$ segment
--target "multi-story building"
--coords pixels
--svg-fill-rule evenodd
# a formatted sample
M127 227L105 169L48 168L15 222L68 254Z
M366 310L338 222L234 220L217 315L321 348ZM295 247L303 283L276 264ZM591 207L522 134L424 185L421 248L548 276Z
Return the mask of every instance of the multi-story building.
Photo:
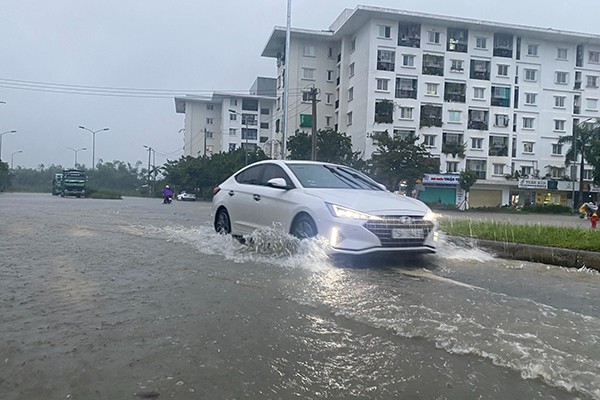
M273 114L275 99L275 78L258 77L248 94L215 92L207 96L191 96L175 97L176 112L185 114L184 131L184 156L209 156L215 153L232 151L242 147L249 150L259 146L270 156L276 157L281 151L280 143L273 137L274 127Z
M317 129L330 127L351 137L354 149L363 152L366 159L377 149L376 134L385 131L392 135L405 135L413 131L439 160L440 176L428 176L424 182L423 199L459 203L461 194L454 179L443 179L464 170L475 171L479 180L470 192L471 206L494 206L515 203L569 203L578 188L577 183L561 179L574 173L565 169L565 154L569 146L558 143L561 136L572 135L574 124L585 123L599 118L600 80L600 35L587 34L364 6L344 10L326 31L291 29L290 55L285 54L285 28L275 27L261 55L277 59L277 91L275 99L273 136L278 138L283 111L283 85L285 74L289 74L288 136L298 129L310 131L312 122L309 88L316 88L319 94ZM583 179L591 181L591 168L586 166ZM530 179L514 180L515 172Z

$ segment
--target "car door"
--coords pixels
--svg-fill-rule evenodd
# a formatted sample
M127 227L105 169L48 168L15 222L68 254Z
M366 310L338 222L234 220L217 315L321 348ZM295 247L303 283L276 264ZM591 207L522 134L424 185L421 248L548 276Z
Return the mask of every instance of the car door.
M256 188L260 186L264 165L259 165L251 166L235 176L236 183L226 189L228 195L227 206L231 220L232 230L243 234L251 232L257 225L257 210L259 206L254 198Z
M255 187L253 198L257 206L255 210L254 218L256 218L257 226L271 226L278 225L285 229L286 233L289 229L289 226L297 208L296 192L292 181L283 168L275 164L266 164L261 179L261 185ZM287 184L287 188L279 188L270 186L266 183L272 178L283 178Z

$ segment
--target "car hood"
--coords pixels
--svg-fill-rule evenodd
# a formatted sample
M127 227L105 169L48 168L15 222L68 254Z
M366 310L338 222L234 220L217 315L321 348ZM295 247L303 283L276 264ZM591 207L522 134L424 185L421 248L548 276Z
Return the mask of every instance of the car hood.
M426 205L419 200L385 191L345 189L305 189L305 193L319 198L326 202L350 208L355 210L378 215L424 215L429 209Z

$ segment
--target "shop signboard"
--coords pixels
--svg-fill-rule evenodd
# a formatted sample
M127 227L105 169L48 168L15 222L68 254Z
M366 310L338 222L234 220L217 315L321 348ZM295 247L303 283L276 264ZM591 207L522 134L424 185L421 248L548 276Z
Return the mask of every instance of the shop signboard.
M436 185L450 185L455 186L459 185L459 174L424 174L422 182L423 184Z

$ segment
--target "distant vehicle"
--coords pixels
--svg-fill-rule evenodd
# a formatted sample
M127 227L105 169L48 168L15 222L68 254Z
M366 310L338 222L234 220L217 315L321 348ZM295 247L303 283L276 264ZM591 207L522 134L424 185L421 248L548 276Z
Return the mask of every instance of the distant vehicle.
M85 172L86 171L74 169L66 169L62 171L61 197L70 196L74 196L78 198L86 196L86 190L87 178Z
M54 176L52 186L52 195L57 196L62 194L62 173L55 173Z
M333 253L346 254L364 254L378 252L434 253L437 237L435 214L422 202L416 199L391 193L385 187L359 171L345 166L321 162L282 160L269 160L255 163L240 170L215 188L213 200L214 228L218 233L244 236L261 227L280 227L283 231L300 238L307 238L319 235L326 239Z
M177 195L177 200L184 201L196 201L196 195L193 193L189 193L185 191L183 191Z

